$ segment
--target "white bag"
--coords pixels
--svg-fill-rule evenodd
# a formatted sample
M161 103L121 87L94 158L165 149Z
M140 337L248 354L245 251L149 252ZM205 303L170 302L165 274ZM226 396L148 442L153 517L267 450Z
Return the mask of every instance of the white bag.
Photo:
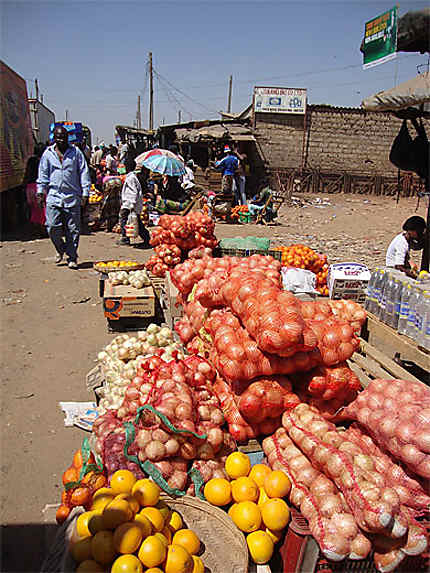
M282 267L281 271L284 290L288 290L294 293L306 293L319 294L316 288L316 275L311 271L303 269L290 267Z
M127 221L125 228L127 238L137 238L139 235L138 217L136 213L132 211L129 215Z

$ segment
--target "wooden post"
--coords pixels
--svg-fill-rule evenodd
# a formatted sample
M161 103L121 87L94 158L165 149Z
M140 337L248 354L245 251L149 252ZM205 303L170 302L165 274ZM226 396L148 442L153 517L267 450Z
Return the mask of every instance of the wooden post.
M150 97L149 108L149 130L152 131L153 129L153 77L152 56L152 52L149 52L149 93Z
M142 96L138 95L137 106L137 128L140 129L141 129L141 97Z
M230 75L229 82L229 86L228 101L227 112L230 113L231 113L232 92L232 75Z

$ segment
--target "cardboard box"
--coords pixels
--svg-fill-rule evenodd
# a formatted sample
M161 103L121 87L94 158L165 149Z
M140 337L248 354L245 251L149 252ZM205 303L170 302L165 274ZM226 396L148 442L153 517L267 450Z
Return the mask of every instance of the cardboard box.
M370 271L367 266L360 263L352 262L344 262L330 265L327 280L330 299L342 299L354 300L358 302L364 301L366 293L366 289L371 275Z
M177 297L179 292L171 280L170 273L167 273L165 280L165 287L160 300L164 313L166 324L171 328L173 328L175 323L183 316L183 306L177 303Z
M105 317L110 320L118 320L121 318L149 318L155 316L155 295L153 287L151 286L140 289L136 289L129 285L112 285L111 280L106 280L104 287L103 304Z

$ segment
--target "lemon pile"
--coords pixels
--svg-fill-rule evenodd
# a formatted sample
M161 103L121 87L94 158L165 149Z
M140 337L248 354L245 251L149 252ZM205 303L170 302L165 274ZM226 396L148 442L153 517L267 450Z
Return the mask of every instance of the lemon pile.
M171 510L164 501L160 500L161 491L158 485L149 479L137 480L131 471L119 470L111 476L110 486L97 490L93 496L91 509L80 515L76 522L76 528L70 548L71 555L77 564L76 572L147 573L204 573L204 563L198 555L201 548L201 543L195 532L184 527L183 521L179 513Z
M205 483L204 494L208 502L215 506L224 507L229 506L228 515L239 529L246 534L247 543L251 557L256 564L266 564L272 556L275 544L282 538L282 534L290 519L290 513L288 505L282 498L289 494L291 487L290 480L283 471L273 471L267 466L263 464L257 464L252 467L248 456L241 452L234 452L227 457L225 464L225 470L228 476L232 481L222 478L214 478Z
M112 260L110 261L104 261L96 263L96 268L107 271L112 270L120 270L124 268L131 269L141 266L142 263L136 261L128 260L124 261L116 260Z

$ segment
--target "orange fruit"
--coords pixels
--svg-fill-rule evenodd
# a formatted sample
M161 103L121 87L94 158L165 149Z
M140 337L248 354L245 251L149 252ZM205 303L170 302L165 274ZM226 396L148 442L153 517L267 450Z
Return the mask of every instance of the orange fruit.
M247 543L251 557L255 563L259 564L263 564L269 561L273 554L274 548L274 544L270 536L266 532L262 531L254 531L247 536Z
M290 491L291 487L291 483L287 475L283 471L279 470L275 470L270 473L264 480L264 488L267 495L271 498L281 498L287 495Z
M260 510L256 503L249 501L242 501L244 502L236 503L234 509L229 514L232 520L241 531L248 533L255 531L260 528L262 520Z
M193 566L192 573L204 573L205 567L203 562L199 556L193 555L192 556L193 562Z
M173 535L172 531L168 525L166 525L161 532L163 535L167 540L169 546L172 542L172 539Z
M169 544L167 537L162 533L161 532L157 532L153 535L159 538L165 546L167 548Z
M113 533L110 531L100 531L91 538L86 538L91 540L91 552L94 560L103 565L110 565L113 561L115 557L116 553L115 551Z
M127 501L123 499L116 499L116 498L108 504L103 510L102 515L105 528L110 529L114 529L121 524L131 520L133 517L133 513L131 508Z
M269 475L272 471L270 467L264 464L257 464L252 466L250 471L249 476L259 487L263 487L265 478Z
M153 528L154 532L163 530L165 523L162 513L157 508L153 507L145 507L141 510L140 514L145 516L150 521Z
M174 532L178 531L178 530L183 528L183 521L179 513L175 511L173 511L171 515L168 523L168 527Z
M225 470L228 476L233 479L236 479L243 476L248 476L251 466L250 460L248 456L241 452L237 451L230 454L227 458L225 462Z
M75 543L72 544L70 548L70 552L74 560L78 563L91 559L92 555L91 546L91 537L88 536L79 540Z
M122 555L116 559L112 565L111 569L111 573L143 573L143 568L142 564L138 558L134 555Z
M272 540L275 544L279 542L282 538L284 531L285 530L278 530L280 531L272 530L266 527L265 530L266 533L270 536Z
M250 501L257 501L259 495L259 491L258 487L254 481L251 478L243 476L245 477L240 477L231 483L231 490L232 496L235 502Z
M169 522L172 512L171 508L164 502L165 501L159 500L155 506L161 513L162 514L165 521L165 522Z
M137 550L141 543L143 538L142 530L138 523L134 522L128 522L120 525L114 530L114 543L115 549L118 553L125 554L132 553Z
M117 470L112 476L110 480L110 486L113 491L117 494L126 493L131 493L133 486L136 482L136 478L132 472L128 470Z
M142 531L143 538L146 538L147 536L152 534L152 525L148 518L140 513L139 513L134 516L134 521L138 524Z
M264 489L264 487L260 487L259 490L259 495L257 503L260 506L264 503L270 499L267 495Z
M157 567L152 567L145 570L145 573L164 573L163 570Z
M154 567L160 565L164 561L166 554L166 548L164 544L157 536L151 535L146 538L142 543L139 549L138 553L138 557L143 564L147 567Z
M201 545L200 540L194 531L187 529L181 529L175 533L172 540L172 544L179 545L183 547L192 555L199 553L200 545Z
M165 563L164 568L165 573L192 573L193 568L194 564L192 557L188 551L184 547L177 545L173 544L169 546L167 553L167 558Z
M58 507L56 514L56 520L58 524L62 524L67 518L70 514L71 508L63 504Z
M95 535L98 532L106 529L105 522L104 524L102 512L99 510L92 510L92 514L89 518L88 523L88 529L91 535Z
M231 489L231 485L229 481L223 478L213 478L208 481L205 485L204 490L204 494L208 502L216 506L223 506L229 504L232 500Z
M62 481L64 486L68 483L73 482L77 482L79 477L79 470L76 468L72 466L65 470L64 474L63 472Z
M285 501L279 498L271 498L261 506L261 514L264 525L270 529L275 530L281 530L285 528L288 523L290 516L290 512L288 506Z
M92 559L91 559L81 562L76 570L76 573L104 573L105 569L98 563Z
M133 495L138 501L141 506L155 506L159 500L160 495L161 491L159 486L156 483L149 479L141 479L136 481L132 487L131 491Z

